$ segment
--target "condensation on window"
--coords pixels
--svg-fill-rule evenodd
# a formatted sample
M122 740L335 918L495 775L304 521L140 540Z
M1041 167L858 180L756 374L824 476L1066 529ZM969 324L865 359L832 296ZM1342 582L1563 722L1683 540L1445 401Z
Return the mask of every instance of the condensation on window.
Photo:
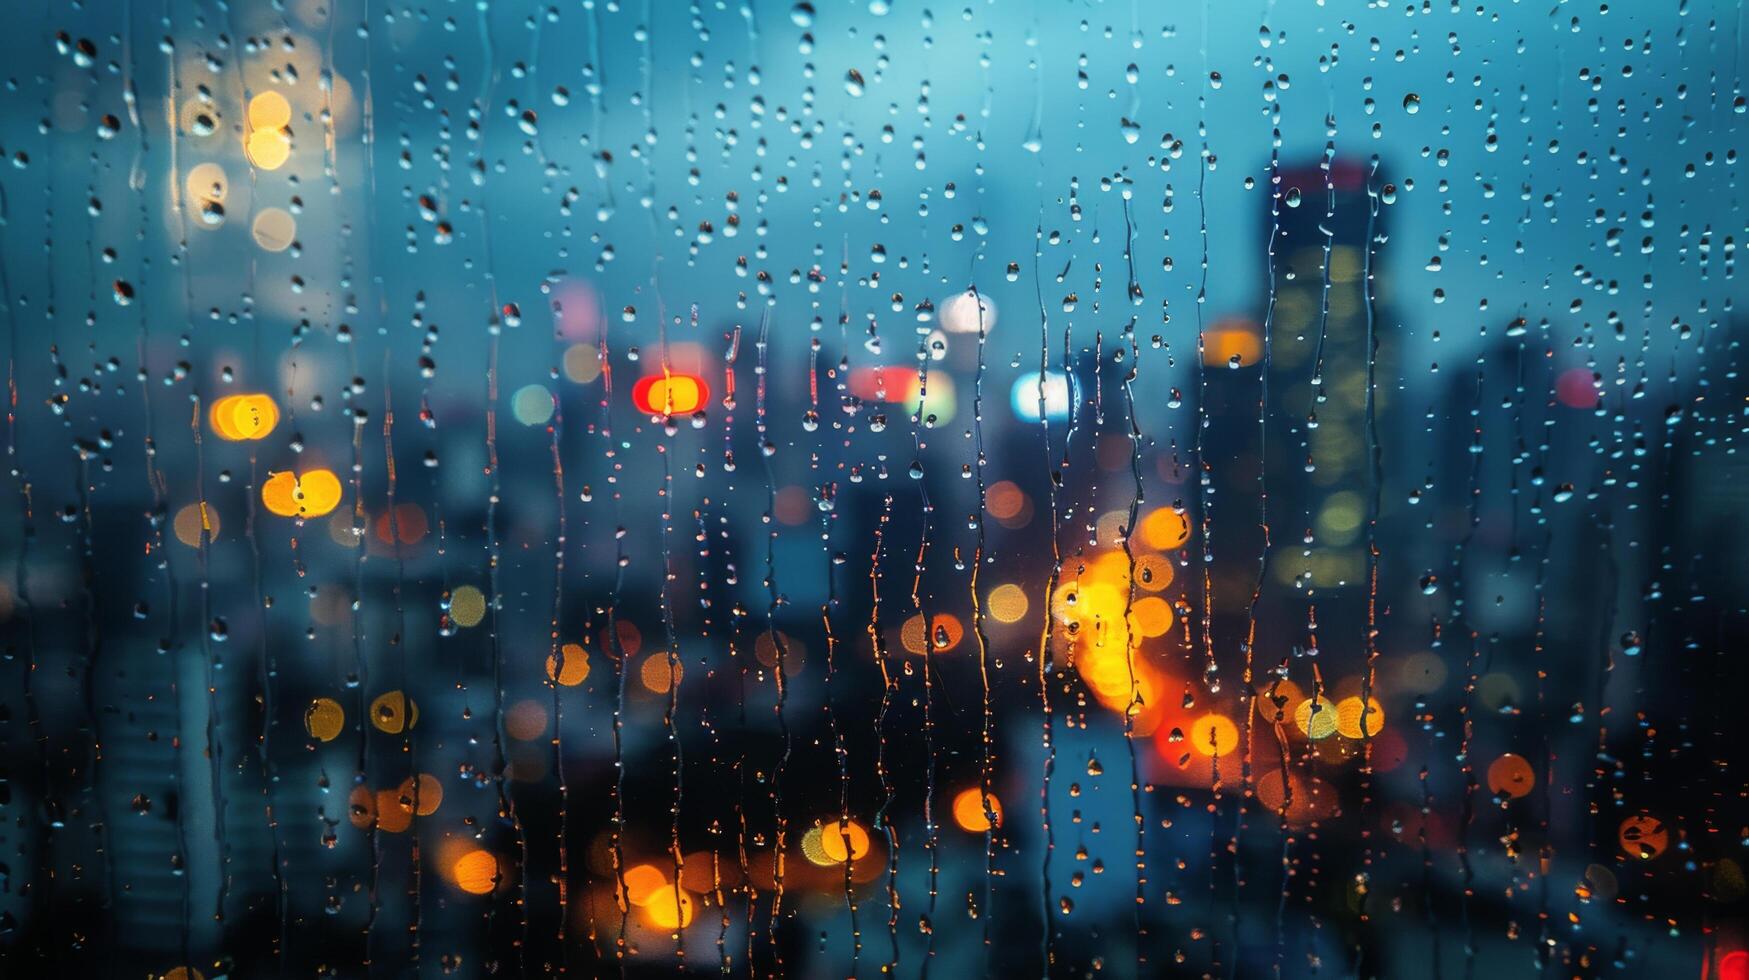
M1744 7L1729 0L1321 0L1163 3L862 0L47 0L16 5L0 43L0 300L6 312L5 487L0 493L0 973L10 976L650 976L1749 977L1749 729L1749 471L1738 243L1744 236Z

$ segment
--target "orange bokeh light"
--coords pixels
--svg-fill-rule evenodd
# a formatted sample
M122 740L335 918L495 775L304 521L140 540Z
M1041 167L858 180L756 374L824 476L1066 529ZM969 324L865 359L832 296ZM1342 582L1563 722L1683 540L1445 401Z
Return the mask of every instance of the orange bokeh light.
M1491 763L1487 771L1487 780L1490 791L1497 795L1520 798L1528 794L1534 786L1536 781L1534 768L1525 758L1512 753L1505 753Z
M695 901L690 893L678 886L665 884L642 905L647 923L654 927L664 929L683 929L692 922L695 915Z
M1171 507L1160 507L1151 512L1142 520L1140 529L1143 542L1150 548L1162 551L1174 549L1183 545L1189 539L1190 527L1188 516Z
M296 476L291 471L272 472L262 486L261 499L267 510L277 516L306 518L323 516L334 510L341 500L343 489L338 477L329 469L315 469Z
M1618 840L1624 852L1631 857L1643 860L1650 860L1657 857L1665 851L1669 842L1669 831L1662 821L1647 813L1641 813L1626 818L1619 827Z
M272 398L263 394L243 394L223 397L214 402L209 409L209 422L216 434L225 441L250 441L262 439L274 429L280 417L279 409Z
M640 680L649 691L660 694L668 693L671 687L683 679L684 669L682 662L676 658L671 664L667 653L660 651L652 654L643 661L640 668Z
M1256 363L1262 355L1263 346L1261 334L1253 325L1242 321L1221 321L1203 334L1203 363L1208 366L1223 367L1247 367Z
M994 826L1000 826L1003 814L1000 802L992 792L987 798L989 814L986 813L985 797L980 787L970 787L957 794L954 800L952 809L956 823L965 830L975 833L982 833L991 828L990 814L994 814Z
M587 653L581 645L574 643L562 644L559 656L549 655L546 662L547 678L563 686L578 686L588 677L590 665Z
M651 864L639 864L626 869L623 876L626 899L633 905L642 906L652 899L668 882L665 874L662 870Z
M843 828L838 821L830 821L821 828L820 846L825 856L835 863L842 863L852 857L859 860L868 854L870 843L870 838L867 831L854 821L849 821Z
M413 776L402 781L397 794L397 802L400 808L408 812L415 812L421 816L427 816L435 812L441 804L444 796L442 785L435 775L421 772L416 786Z
M499 876L499 866L497 858L491 852L475 848L463 854L452 863L451 872L454 883L463 891L475 895L489 894L496 887Z

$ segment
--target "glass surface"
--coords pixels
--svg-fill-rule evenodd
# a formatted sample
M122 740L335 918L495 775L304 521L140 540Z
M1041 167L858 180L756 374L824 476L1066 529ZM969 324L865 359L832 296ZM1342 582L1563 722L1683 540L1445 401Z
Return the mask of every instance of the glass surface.
M7 480L0 494L0 973L9 976L645 976L1748 977L1749 468L1742 299L1745 10L1730 0L1327 0L1131 3L700 0L45 0L12 5L0 41L0 299L5 308Z

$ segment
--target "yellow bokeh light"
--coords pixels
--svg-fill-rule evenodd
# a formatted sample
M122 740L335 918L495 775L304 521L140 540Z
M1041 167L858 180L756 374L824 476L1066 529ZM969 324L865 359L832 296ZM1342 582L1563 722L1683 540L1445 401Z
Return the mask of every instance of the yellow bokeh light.
M1317 529L1321 538L1332 544L1344 545L1353 540L1355 532L1360 528L1365 520L1366 509L1361 495L1353 491L1344 490L1331 494L1321 507L1316 518Z
M1335 708L1328 699L1317 697L1304 699L1294 711L1295 723L1302 733L1314 740L1324 739L1337 732L1337 724Z
M301 517L320 517L333 511L342 498L342 486L338 478L331 470L317 469L298 476L298 495L300 499Z
M245 394L222 400L231 402L226 418L232 431L239 440L258 440L266 437L275 428L280 417L279 409L272 398L263 394Z
M547 678L563 686L578 686L588 677L590 665L587 653L581 645L574 643L563 644L558 655L549 655L546 662Z
M418 708L416 703L409 699L399 690L393 690L380 695L370 705L370 718L374 727L383 732L390 734L398 734L407 729L416 726L418 719Z
M952 419L957 409L957 398L952 376L946 372L931 371L927 378L927 392L924 391L924 378L920 375L912 375L907 386L908 392L905 402L906 411L915 415L920 413L925 418L933 417L938 425Z
M454 590L450 599L449 616L457 624L463 627L472 627L478 625L483 619L487 610L487 602L481 590L471 585L463 585Z
M1000 826L1003 816L1000 801L992 793L986 798L980 787L970 787L957 794L953 802L952 810L956 823L964 830L975 833L982 833L991 828L992 824L986 811L986 799L989 813L995 816L994 825Z
M821 844L822 831L818 826L810 829L801 837L800 848L805 859L816 866L828 867L836 863L826 855Z
M179 509L173 520L173 530L176 537L180 542L190 547L201 547L203 532L207 541L217 540L221 525L216 509L204 502L198 502Z
M291 150L290 136L284 130L274 129L259 129L250 133L245 144L246 156L257 169L270 171L279 169L289 158Z
M260 130L264 129L277 130L286 126L291 120L291 107L289 101L281 94L275 91L265 91L254 96L250 101L247 108L248 123L252 130Z
M1199 718L1192 723L1187 733L1191 745L1194 750L1205 756L1226 756L1232 754L1239 746L1239 732L1237 726L1229 719L1223 715L1212 713Z
M1110 707L1121 711L1130 703L1134 692L1132 681L1140 682L1139 661L1133 660L1125 642L1110 642L1099 644L1084 644L1079 647L1077 666L1082 676L1100 699ZM1127 633L1119 639L1127 640Z
M1119 624L1123 619L1127 603L1127 588L1121 589L1116 585L1090 577L1079 582L1069 582L1059 586L1053 601L1053 613L1063 621L1075 620L1083 623L1103 622L1109 624Z
M987 605L991 616L999 622L1007 624L1018 622L1026 616L1029 608L1029 601L1024 590L1016 584L1008 583L997 587L989 594Z
M1349 696L1336 704L1335 725L1338 732L1347 738L1356 739L1375 736L1383 729L1385 718L1382 706L1376 699L1368 699L1365 703L1359 696Z
M339 735L345 724L345 710L339 703L331 698L319 697L312 701L305 714L305 726L308 733L319 741L326 742L331 741Z
M209 409L209 421L216 435L227 441L259 440L268 435L276 426L280 416L277 405L271 397L263 394L244 394L223 397L214 402Z
M1329 259L1329 275L1332 282L1341 283L1351 282L1360 276L1364 268L1364 258L1360 250L1352 245L1336 245L1331 248Z
M704 409L708 398L708 387L702 379L689 375L673 374L663 377L645 378L634 391L634 403L642 410L651 415L672 415L692 413Z

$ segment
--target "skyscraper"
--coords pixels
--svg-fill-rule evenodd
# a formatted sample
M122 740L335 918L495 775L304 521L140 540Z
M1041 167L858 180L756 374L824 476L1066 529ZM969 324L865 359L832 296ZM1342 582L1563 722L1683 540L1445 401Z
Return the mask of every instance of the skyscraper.
M1357 637L1364 620L1364 602L1347 600L1367 583L1367 525L1375 479L1371 452L1386 439L1383 422L1391 397L1380 380L1394 378L1393 327L1377 299L1379 257L1386 237L1374 197L1382 179L1367 164L1337 161L1326 168L1316 163L1281 169L1262 221L1260 242L1269 252L1268 289L1243 316L1216 321L1204 333L1204 461L1216 586L1213 611L1219 632L1247 629L1254 587L1263 588L1257 606L1259 645L1330 646L1312 633ZM1265 525L1271 548L1258 582Z

